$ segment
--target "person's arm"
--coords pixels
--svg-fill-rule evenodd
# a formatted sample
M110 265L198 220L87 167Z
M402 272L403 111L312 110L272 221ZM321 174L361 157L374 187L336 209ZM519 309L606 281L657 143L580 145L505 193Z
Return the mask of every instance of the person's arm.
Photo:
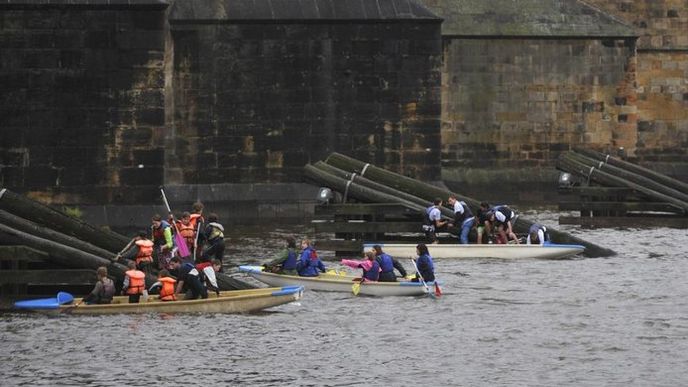
M172 236L171 227L166 227L168 228L165 228L163 233L166 242L165 247L167 247L167 249L172 249L173 245L173 241Z
M397 269L403 278L407 276L407 273L405 269L401 263L395 259L392 259L393 265L393 267Z
M326 272L326 268L322 261L320 260L318 260L318 264L317 265L321 272L324 273Z
M265 265L270 266L275 266L281 264L283 264L288 258L289 254L289 250L285 249L278 255L272 260Z
M103 288L103 284L101 280L98 280L95 285L92 291L87 296L82 299L82 301L78 302L77 305L81 304L83 302L90 302L96 300L102 292Z
M128 289L129 285L129 276L125 275L124 277L122 290L122 294L126 294L126 290Z
M138 245L134 245L122 255L120 256L123 258L129 260L134 260L138 255L139 251L139 247Z
M540 245L544 245L545 241L545 237L544 232L541 228L539 231L538 229L538 237L539 243Z
M176 289L175 290L175 294L181 294L183 288L184 282L183 280L178 280Z

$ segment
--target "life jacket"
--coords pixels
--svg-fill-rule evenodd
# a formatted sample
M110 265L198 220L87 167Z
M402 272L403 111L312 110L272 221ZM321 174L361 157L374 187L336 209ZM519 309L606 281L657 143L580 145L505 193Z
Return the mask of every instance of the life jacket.
M434 226L434 222L430 219L430 215L431 211L436 207L433 205L427 208L426 208L423 220L423 225L426 226Z
M367 280L374 281L378 281L379 277L380 270L380 266L376 259L374 260L369 270L367 270L363 269L363 277Z
M434 271L434 265L431 256L424 254L418 258L417 263L418 270L423 277L426 282L431 282L435 280Z
M318 276L318 272L319 268L324 266L318 257L316 251L310 246L305 248L302 252L298 263L296 267L300 276Z
M138 270L129 270L124 273L129 279L129 285L126 291L126 294L133 295L142 294L145 287L145 274Z
M207 225L211 228L208 232L207 230L207 236L208 242L213 242L224 239L224 233L223 235L224 230L223 226L221 224L214 222L212 222Z
M146 238L142 240L138 240L134 243L138 246L138 253L135 259L138 266L139 262L153 262L152 254L153 256L153 249L154 243Z
M394 270L393 261L392 257L385 253L383 253L377 257L376 260L378 263L382 272L386 273L391 272Z
M473 218L473 214L467 204L463 201L459 201L458 203L463 207L463 212L461 213L456 213L455 211L455 225L462 225L465 220L468 219Z
M108 278L104 278L101 282L103 283L102 291L101 291L99 303L104 304L112 303L111 302L115 294L115 287L113 281Z
M170 228L171 227L169 223L163 220L161 223L160 227L156 228L152 228L152 237L154 244L159 245L165 245L167 242L165 238L164 232L166 228Z
M542 231L544 236L544 240L542 241L538 241L539 243L548 242L550 241L550 237L546 227L536 223L535 223L530 226L528 234L528 238L530 238L530 234L534 233L538 234L539 231Z
M284 270L292 270L296 269L297 263L297 256L296 252L292 249L290 248L288 252L288 256L287 258L284 262L282 266L283 271Z
M505 223L511 220L514 216L514 212L506 206L495 206L494 209L495 215L495 219L496 223ZM504 221L500 221L496 216L496 212L499 212L504 215L505 219Z
M195 228L190 222L188 225L184 225L181 221L177 221L177 229L179 230L179 234L184 238L187 243L187 245L192 245L194 244L196 232L195 233Z
M203 223L204 221L203 215L194 213L192 214L190 214L190 222L189 224L194 228L192 229L197 230L199 223Z
M176 300L175 290L176 280L170 277L163 277L158 280L161 282L162 286L160 290L160 299L163 301L172 301Z

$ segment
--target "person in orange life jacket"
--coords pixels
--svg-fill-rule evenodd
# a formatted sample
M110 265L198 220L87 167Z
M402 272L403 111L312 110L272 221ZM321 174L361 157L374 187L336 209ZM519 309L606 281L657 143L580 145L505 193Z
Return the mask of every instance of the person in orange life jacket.
M550 237L546 227L536 223L534 223L530 226L528 235L526 241L527 244L536 244L543 245L547 242L550 242Z
M134 261L139 270L150 274L153 258L154 244L151 240L147 239L147 233L144 231L139 231L136 237L133 245L130 249L126 251L120 256L117 257Z
M179 230L180 235L183 237L189 250L189 251L193 251L194 242L195 242L196 231L193 224L191 222L190 213L184 212L181 217L176 223L177 230Z
M137 270L137 264L133 261L129 261L127 265L129 270L125 272L122 290L122 294L125 294L129 296L129 303L139 303L140 297L146 289L145 286L145 274L143 271Z
M290 236L286 238L286 249L281 252L276 258L264 265L266 270L282 274L295 276L299 274L296 269L297 263L296 243L294 237Z
M177 300L176 293L175 294L177 280L174 279L166 269L161 269L158 274L158 281L150 287L149 292L152 293L159 289L159 299L163 301L173 301Z
M416 265L420 274L426 282L431 282L435 280L434 270L434 266L432 258L429 253L428 249L426 245L421 243L417 245L416 250L418 257ZM419 283L420 279L416 273L416 277L411 281Z
M99 267L96 272L98 279L94 288L89 294L80 301L75 304L79 305L83 303L90 304L110 304L115 294L115 288L114 283L108 276L107 267Z
M490 208L489 203L485 202L481 202L478 210L474 218L475 219L474 223L476 227L477 231L477 244L487 243L489 236L491 232L491 225L489 219L489 214ZM483 236L486 236L486 241L483 240Z
M219 223L217 214L211 213L208 217L208 222L199 238L203 240L207 245L201 257L201 262L209 262L213 258L222 262L225 249L224 238L224 227Z
M491 215L489 217L490 221L496 226L496 230L499 236L498 242L508 243L508 239L512 239L518 244L520 243L512 228L512 220L515 219L515 212L506 206L502 205L503 206L498 206L492 209Z
M437 198L433 201L433 205L429 206L425 211L423 224L422 228L426 235L428 242L434 244L439 243L437 233L445 229L449 222L449 221L441 219L441 213L442 199Z
M198 271L201 282L206 288L215 292L219 297L220 291L215 273L220 271L222 267L222 262L214 258L211 262L203 262L195 265L196 270Z
M356 260L352 260L342 259L341 263L347 266L354 268L360 268L363 270L361 278L361 282L370 281L375 282L379 280L380 270L380 265L376 259L374 251L368 251L363 255L366 259L362 261Z
M158 266L161 269L169 269L169 262L173 255L174 244L172 236L172 228L168 222L163 220L159 214L157 214L152 217L152 223L151 227L152 233L152 239L155 247L153 254L157 256Z
M192 210L190 216L190 224L193 226L195 234L194 246L195 256L193 260L200 261L202 250L203 252L203 244L199 237L200 237L199 233L203 230L204 226L205 220L202 214L204 209L204 205L199 201L192 204Z
M447 201L454 211L455 217L453 224L461 229L459 239L461 244L468 244L468 235L474 224L475 219L468 205L463 201L459 201L455 195L451 194Z
M407 273L403 266L399 262L389 255L383 252L382 247L378 245L373 246L373 250L376 256L376 259L380 266L381 271L379 277L379 282L396 282L397 280L394 271L395 267L398 270L402 277L406 277Z
M183 292L187 293L186 299L196 299L200 297L204 299L208 298L207 290L201 280L199 272L193 264L189 263L182 263L178 257L173 257L170 262L170 270L176 277L178 281L177 282L175 293L179 294Z
M319 272L325 273L326 269L322 261L318 258L317 253L311 245L310 240L304 239L301 243L302 250L298 261L296 267L299 276L310 277L314 277L319 276Z

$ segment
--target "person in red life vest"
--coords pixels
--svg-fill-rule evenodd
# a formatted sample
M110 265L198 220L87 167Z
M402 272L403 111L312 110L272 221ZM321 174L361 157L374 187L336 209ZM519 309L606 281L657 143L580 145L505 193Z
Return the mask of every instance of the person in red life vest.
M115 294L115 288L114 283L108 276L107 267L99 267L96 272L98 280L92 292L85 297L75 305L79 305L83 303L90 304L110 304Z
M150 288L149 292L154 292L159 288L159 299L163 301L173 301L177 300L176 293L176 288L177 280L174 279L166 269L161 269L158 274L158 281L154 284Z
M213 258L222 262L225 250L224 235L224 227L219 223L217 214L211 213L208 217L208 222L205 226L203 231L199 237L199 240L203 240L207 246L205 248L200 260L202 262L209 262Z
M362 282L370 281L374 282L378 281L380 273L380 266L376 259L375 253L373 251L369 251L364 254L366 260L352 260L342 259L341 263L347 266L354 268L361 268L363 271L361 279Z
M129 270L125 272L122 290L122 295L129 295L129 303L139 303L140 297L146 291L145 282L145 274L143 271L137 270L137 264L133 261L129 261L127 266Z
M193 251L194 244L196 237L196 231L194 226L191 222L191 218L189 212L184 212L181 217L176 223L177 229L179 233L184 239L189 250L189 251Z
M140 231L134 239L133 247L131 247L121 255L117 257L135 261L137 269L150 274L152 266L154 249L154 245L153 241L149 240L145 231Z
M316 250L312 246L310 240L304 239L301 243L302 251L298 262L296 268L299 276L310 277L314 277L319 276L319 272L326 273L326 268L318 256Z
M169 269L169 262L173 255L174 251L174 244L172 236L172 228L168 222L163 220L159 214L157 214L152 217L152 223L151 227L152 235L152 240L154 244L154 254L157 258L158 266L161 269Z
M204 205L199 201L192 204L192 210L190 216L190 223L193 228L195 233L194 236L195 238L192 252L193 252L195 261L200 261L202 251L203 251L202 241L200 239L199 233L203 231L205 220L203 216Z

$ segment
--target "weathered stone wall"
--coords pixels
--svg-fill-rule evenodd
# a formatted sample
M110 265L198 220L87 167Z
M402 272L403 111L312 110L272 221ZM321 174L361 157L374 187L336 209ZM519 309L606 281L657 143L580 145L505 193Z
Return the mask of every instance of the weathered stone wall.
M174 153L180 168L170 168L168 176L171 183L204 184L223 182L241 183L300 181L303 165L321 159L334 150L424 179L439 178L441 38L439 22L388 22L354 21L321 23L197 23L172 20L172 41L174 46L173 99Z
M527 185L549 179L553 162L561 152L580 144L612 144L627 145L628 138L635 138L635 108L628 103L634 99L632 87L628 88L628 80L633 78L634 49L632 40L538 39L445 39L442 97L443 177L466 184L481 184L499 186L499 182L511 184L518 182Z
M137 202L149 196L163 180L163 163L162 132L164 124L163 65L164 44L163 33L165 4L158 1L132 1L127 5L109 5L99 2L84 0L65 2L11 1L0 4L0 143L0 185L33 194L47 202L95 203L120 202Z
M639 33L637 56L637 124L638 134L635 148L631 155L636 160L648 166L684 179L688 179L688 3L684 0L637 0L633 1L605 0L590 0L596 5L614 15L633 24Z

